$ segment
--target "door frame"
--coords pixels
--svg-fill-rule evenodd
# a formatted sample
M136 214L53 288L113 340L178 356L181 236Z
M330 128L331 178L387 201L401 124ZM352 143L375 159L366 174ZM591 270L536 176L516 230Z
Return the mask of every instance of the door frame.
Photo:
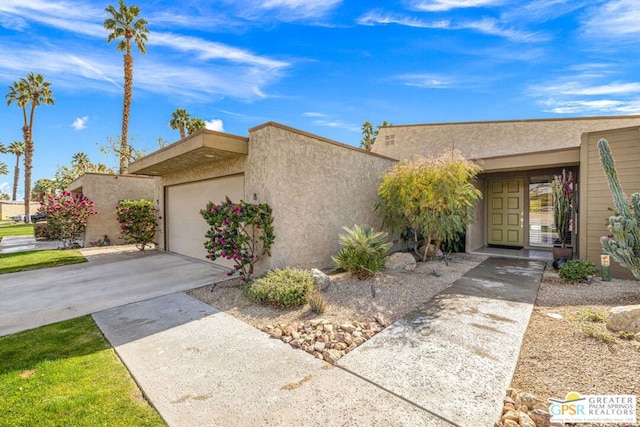
M484 219L482 224L484 245L488 247L488 232L489 228L488 224L489 219L488 194L490 181L496 179L503 179L524 178L524 199L523 230L523 249L547 250L545 247L535 246L531 247L529 236L530 221L529 202L529 185L531 181L531 177L543 175L558 175L565 169L573 173L575 181L575 197L577 202L579 195L579 167L574 165L566 165L551 168L533 169L529 170L488 173L481 174L480 177L484 180L483 191L484 199L482 203L483 215ZM574 248L578 247L577 237L579 228L577 211L574 207L573 219L572 238Z

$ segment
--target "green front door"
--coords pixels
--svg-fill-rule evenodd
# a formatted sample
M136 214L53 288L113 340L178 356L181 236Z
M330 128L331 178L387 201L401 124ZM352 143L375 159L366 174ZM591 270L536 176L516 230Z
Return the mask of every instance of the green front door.
M523 229L524 201L524 178L512 178L510 179L488 180L488 244L505 246L524 247Z

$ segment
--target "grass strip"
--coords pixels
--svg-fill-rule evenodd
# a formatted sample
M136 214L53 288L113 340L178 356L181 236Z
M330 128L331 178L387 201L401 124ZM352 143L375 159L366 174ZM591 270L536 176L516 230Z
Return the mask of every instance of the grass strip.
M162 426L166 425L155 409L148 404L127 370L122 364L89 315L7 336L0 338L0 420L0 426L24 427L73 426Z
M10 273L22 271L33 270L58 266L86 262L86 258L77 250L42 250L40 251L31 251L0 254L0 274Z

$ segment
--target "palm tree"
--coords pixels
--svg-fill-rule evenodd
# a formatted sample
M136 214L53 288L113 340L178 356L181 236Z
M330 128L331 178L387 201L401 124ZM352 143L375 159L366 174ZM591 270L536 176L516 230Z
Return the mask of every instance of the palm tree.
M19 180L20 168L19 169L20 161L20 157L24 154L25 150L25 143L22 141L13 141L8 147L7 152L16 155L16 163L14 169L14 179L12 196L12 200L15 201L17 197L17 192Z
M86 153L82 152L78 152L73 155L71 164L73 168L77 168L80 173L86 172L93 167L92 163Z
M172 117L169 123L170 128L175 130L179 130L181 139L185 138L185 129L188 127L191 120L189 113L184 109L178 108L172 113Z
M0 175L6 175L10 172L8 172L8 168L6 164L2 162L0 162Z
M125 52L124 57L124 89L123 112L120 157L120 174L126 174L128 167L128 157L124 154L129 152L128 147L128 127L132 96L133 76L133 58L131 55L131 42L132 38L142 55L146 53L146 48L145 44L149 31L146 26L147 22L144 18L136 19L141 9L134 5L127 7L123 0L119 0L119 11L110 5L105 10L112 16L105 20L103 24L104 28L110 32L107 38L107 43L119 39L123 39L118 42L117 47L119 51Z
M54 105L54 99L53 94L50 88L51 83L44 80L44 77L40 74L35 74L31 72L26 77L14 82L9 88L9 92L6 96L8 106L15 102L22 109L24 124L22 128L25 147L24 153L25 173L25 211L26 221L30 222L30 207L32 164L33 160L34 146L32 138L35 109L41 105ZM30 105L30 113L27 115L27 110Z
M206 127L206 124L204 120L200 118L192 118L187 125L187 129L189 134L190 135L195 132Z

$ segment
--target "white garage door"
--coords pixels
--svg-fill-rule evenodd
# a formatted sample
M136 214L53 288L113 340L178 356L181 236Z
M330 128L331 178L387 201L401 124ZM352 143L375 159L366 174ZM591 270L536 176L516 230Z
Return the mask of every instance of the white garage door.
M235 175L237 176L226 177L166 187L166 200L167 250L200 259L205 260L207 252L204 247L205 235L209 227L200 214L200 210L205 208L208 202L221 203L227 195L234 203L244 198L244 175ZM229 267L233 265L231 261L224 259L217 259L214 263Z

